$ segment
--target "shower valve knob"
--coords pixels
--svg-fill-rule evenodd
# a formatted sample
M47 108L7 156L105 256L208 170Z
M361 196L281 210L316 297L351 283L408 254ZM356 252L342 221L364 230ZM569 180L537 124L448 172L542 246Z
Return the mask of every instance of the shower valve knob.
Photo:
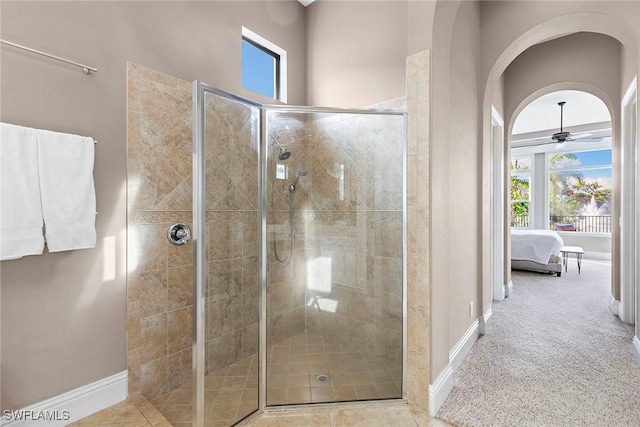
M169 227L167 234L168 241L175 245L183 245L187 243L190 239L190 230L189 226L183 223L175 223Z

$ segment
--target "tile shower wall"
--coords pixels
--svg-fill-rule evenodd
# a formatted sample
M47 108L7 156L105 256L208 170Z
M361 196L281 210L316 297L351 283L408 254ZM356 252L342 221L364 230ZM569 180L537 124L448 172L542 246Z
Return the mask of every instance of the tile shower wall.
M150 399L182 385L191 380L192 276L192 256L191 245L177 247L168 243L166 236L168 225L178 221L191 223L191 89L189 83L130 63L128 69L127 117L128 217L127 351L130 396L141 392Z
M205 197L207 234L207 268L206 319L207 365L206 374L219 370L241 359L258 353L258 238L257 193L259 128L259 110L210 94L205 94Z
M407 289L408 296L407 311L408 324L407 329L408 354L407 363L407 397L409 404L424 411L429 411L430 357L430 259L430 225L430 158L429 145L430 131L429 127L430 105L430 51L426 50L407 57L407 109L408 113L407 134L407 250L408 254Z
M134 64L128 64L128 278L127 307L129 394L143 393L147 398L152 399L191 382L192 298L192 245L173 246L166 239L167 228L174 222L192 223L192 173L191 84ZM233 104L211 98L206 110L207 135L206 184L207 266L206 355L208 373L256 353L258 340L257 256L256 178L255 148L250 145L251 122L244 111ZM232 137L249 143L230 145Z
M299 114L296 118L276 113L271 119L270 131L292 152L291 158L283 163L289 168L289 182L293 181L300 170L307 171L307 175L300 178L294 197L295 223L295 246L293 268L296 302L305 308L304 321L308 333L321 335L325 341L340 343L344 348L353 350L370 349L369 356L393 363L400 374L402 359L402 148L403 120L397 116L334 115L315 117ZM276 196L279 215L288 214L287 194L281 189ZM380 108L402 107L402 99L375 107ZM285 249L289 243L282 241Z

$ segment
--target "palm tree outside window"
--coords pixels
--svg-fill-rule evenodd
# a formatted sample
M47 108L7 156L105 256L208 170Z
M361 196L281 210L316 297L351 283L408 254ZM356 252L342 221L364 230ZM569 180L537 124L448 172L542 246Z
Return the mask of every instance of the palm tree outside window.
M612 200L611 171L612 149L565 153L554 153L548 155L549 174L549 229L561 231L574 231L592 233L611 233L611 204Z

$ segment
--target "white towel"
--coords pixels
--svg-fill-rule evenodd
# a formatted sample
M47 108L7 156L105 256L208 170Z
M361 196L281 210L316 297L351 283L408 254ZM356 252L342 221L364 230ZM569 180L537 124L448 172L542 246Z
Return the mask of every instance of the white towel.
M36 130L28 128L0 122L1 135L0 148L0 261L20 258L29 255L42 254L44 246L42 206L41 207Z
M93 176L94 158L94 142L92 138L43 130L37 130L38 157L42 206L45 228L45 238L49 252L90 248L94 248L96 244L95 217L96 211L96 200Z

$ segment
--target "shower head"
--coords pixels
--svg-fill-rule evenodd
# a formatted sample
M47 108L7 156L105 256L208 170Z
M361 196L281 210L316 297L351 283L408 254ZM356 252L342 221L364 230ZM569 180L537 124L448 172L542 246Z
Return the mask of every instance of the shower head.
M291 155L291 153L286 149L281 147L280 149L280 153L278 155L278 159L281 160L287 160Z
M287 160L291 155L290 151L289 151L279 143L278 138L271 136L273 143L274 144L278 146L280 150L280 152L278 155L278 159L282 161Z
M300 169L297 174L297 176L293 184L293 186L296 186L298 183L301 177L307 176L308 172L306 169Z

